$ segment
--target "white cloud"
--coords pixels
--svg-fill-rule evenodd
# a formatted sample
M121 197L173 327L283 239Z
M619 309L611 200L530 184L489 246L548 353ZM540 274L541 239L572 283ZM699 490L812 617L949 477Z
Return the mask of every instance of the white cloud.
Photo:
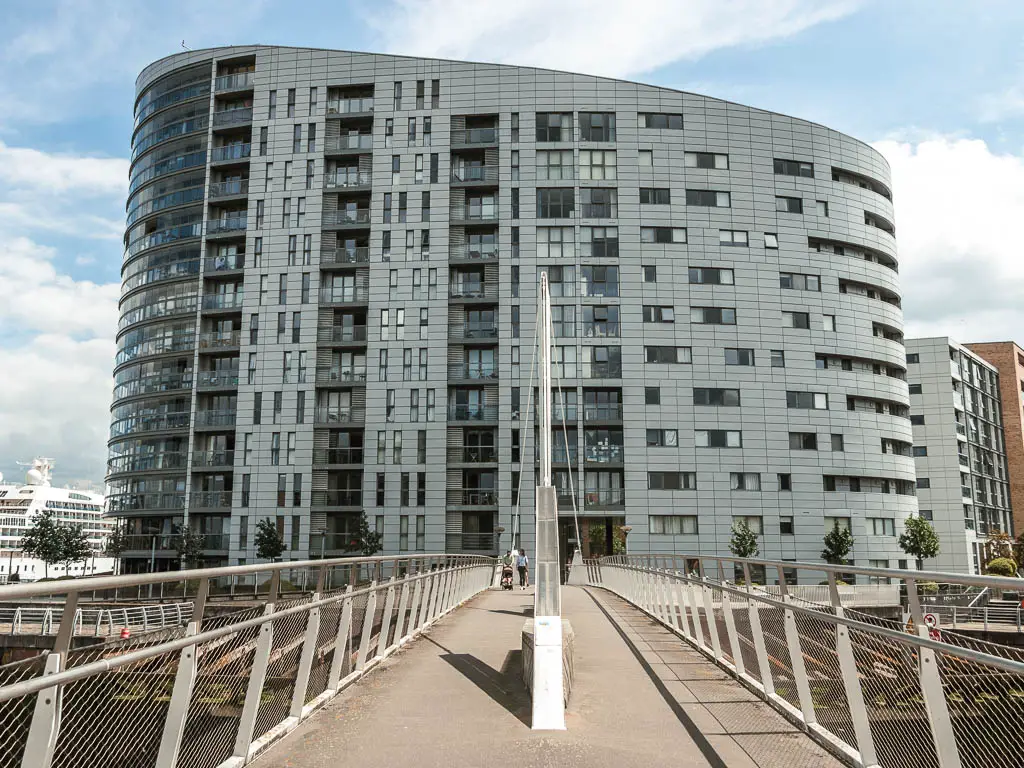
M695 59L716 49L760 43L790 36L810 27L849 14L862 4L861 0L642 0L564 0L558 3L542 0L467 3L462 0L398 0L371 18L390 52L410 55L476 60L552 68L615 77L635 75L678 60Z
M873 145L886 156L892 168L905 317L909 336L949 335L965 342L1024 338L1024 260L1020 256L1016 232L1019 222L1024 221L1024 157L995 153L982 139L932 138L917 143L882 141Z
M76 156L71 154L49 153L29 148L11 147L0 140L0 181L16 187L45 190L60 193L72 191L92 195L115 195L123 198L127 191L129 163L127 159Z
M1013 85L1001 91L983 95L978 102L978 117L981 122L988 123L1000 122L1005 120L1024 116L1024 85Z

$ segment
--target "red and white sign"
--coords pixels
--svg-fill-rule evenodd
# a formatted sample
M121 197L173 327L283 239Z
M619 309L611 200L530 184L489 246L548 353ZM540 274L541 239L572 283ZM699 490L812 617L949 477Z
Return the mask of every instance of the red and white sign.
M936 614L930 613L926 613L923 618L926 626L932 629L936 628L939 624L939 620Z

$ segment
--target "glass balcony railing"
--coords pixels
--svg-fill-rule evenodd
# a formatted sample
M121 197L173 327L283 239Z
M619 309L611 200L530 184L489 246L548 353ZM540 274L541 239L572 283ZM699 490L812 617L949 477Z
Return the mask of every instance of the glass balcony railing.
M219 76L215 80L214 88L216 92L232 90L238 90L252 88L254 81L254 73L250 71Z
M338 448L314 449L313 454L313 465L363 464L364 449L360 447L351 447L349 448Z
M470 243L450 250L448 258L461 259L490 260L498 258L498 247L497 243Z
M369 262L369 248L364 246L359 246L355 247L342 247L331 249L326 249L321 252L321 264L360 264Z
M227 293L205 294L203 297L203 309L241 309L244 301L244 294L241 292Z
M187 454L183 452L174 452L166 451L161 453L140 455L126 455L111 457L108 462L108 473L112 474L128 472L138 472L184 469L187 464Z
M232 501L232 491L198 491L192 493L190 497L189 504L190 508L194 509L199 508L230 508Z
M497 493L495 489L477 488L464 488L460 489L448 489L448 503L451 504L467 506L492 506L497 505Z
M227 409L218 409L216 410L200 410L196 412L194 423L196 427L235 427L237 410Z
M245 254L234 254L232 255L220 255L211 257L207 257L204 261L204 272L209 275L219 272L236 270L244 268L245 264Z
M451 172L451 181L456 183L461 182L474 182L497 181L499 177L499 169L495 166L465 166L453 168Z
M487 324L467 323L462 326L452 329L452 338L466 340L495 339L498 335L498 327L494 324Z
M367 286L329 286L320 289L320 302L326 304L339 303L368 302L368 295L369 291Z
M446 536L446 546L449 551L464 553L477 552L496 553L498 549L498 533L463 533Z
M335 99L328 101L327 110L327 114L342 114L365 113L374 111L374 97L365 97L363 98Z
M189 428L190 420L190 413L185 411L171 413L153 414L138 414L117 420L110 425L110 438L143 432L166 431Z
M252 122L253 114L252 108L238 108L213 112L213 128L229 127L247 124Z
M497 298L498 292L495 284L478 281L460 281L449 284L449 298L471 299L484 298Z
M324 384L333 383L364 383L366 380L366 368L330 368L316 368L316 382Z
M493 421L498 419L498 410L497 406L472 405L450 405L448 408L448 419L452 421Z
M451 132L450 141L452 145L462 145L475 144L498 143L498 128L470 128L472 129L456 130Z
M333 172L328 172L325 176L325 188L341 188L361 186L369 186L372 182L372 174L369 172L362 172L354 169L349 171L340 170Z
M219 350L236 348L240 346L241 333L237 330L232 331L226 331L210 332L201 334L199 340L199 346L200 350Z
M496 221L498 218L498 209L496 204L490 204L481 206L471 205L472 206L456 205L450 206L449 215L451 221Z
M622 368L620 362L591 362L585 365L585 378L599 379L610 378L621 378Z
M350 326L335 326L318 328L318 343L351 343L366 342L367 338L367 329L365 325L354 325Z
M207 387L211 388L222 387L237 387L239 379L238 374L238 369L233 370L215 371L199 371L197 379L197 383L200 388Z
M453 365L449 365L448 376L453 379L468 379L475 380L479 379L488 380L497 379L499 375L498 369L496 364L457 364Z
M248 179L238 179L226 181L210 183L209 188L209 198L215 198L248 194L249 184Z
M616 489L596 489L598 490L586 489L584 492L584 503L586 508L600 508L623 507L625 500L625 491L621 488Z
M343 136L330 138L326 140L325 148L328 153L349 150L371 150L373 146L373 137L369 134L351 134Z
M584 405L584 421L621 421L623 417L623 413L621 404L604 404L600 405Z
M192 460L193 467L231 467L234 463L234 450L210 450L208 451L193 451Z
M227 217L210 219L207 224L207 234L215 234L240 231L244 231L247 226L247 214L243 214Z
M610 444L606 445L599 445L585 446L584 453L586 462L591 463L622 463L624 455L624 447L620 444Z
M213 147L211 151L211 162L222 162L246 159L250 157L251 153L251 143L234 143L217 147Z
M370 222L370 212L368 208L365 209L343 210L331 212L325 212L323 215L323 224L327 226L368 225Z
M456 457L456 460L465 463L493 463L497 461L497 452L495 446L464 446Z
M107 511L112 514L116 514L134 511L144 511L167 510L176 511L184 509L185 505L184 493L174 492L167 493L135 493L113 494L107 497Z
M318 424L342 424L363 423L365 419L365 412L361 409L333 407L320 407L315 410L315 422Z
M584 337L589 338L618 338L620 335L620 324L616 321L602 321L600 322L584 322L582 328Z
M312 507L357 506L361 506L362 499L360 490L330 489L329 490L313 491L312 498Z

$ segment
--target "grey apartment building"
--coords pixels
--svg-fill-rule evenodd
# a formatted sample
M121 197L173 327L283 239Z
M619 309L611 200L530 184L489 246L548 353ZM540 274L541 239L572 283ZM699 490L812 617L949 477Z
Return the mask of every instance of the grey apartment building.
M124 519L130 535L126 569L177 568L174 535L184 524L202 534L208 563L253 562L256 522L275 519L293 558L349 553L361 515L383 534L385 552L496 552L516 542L532 548L536 459L533 364L539 273L547 272L553 296L555 402L554 468L565 542L595 556L618 549L626 525L630 552L726 553L732 521L744 517L760 532L763 556L814 561L834 520L853 529L858 563L901 559L892 531L917 508L893 212L887 163L866 144L816 124L703 96L629 82L539 69L312 49L244 46L181 53L153 63L138 78L110 447L110 512ZM579 543L570 520L575 500L581 521Z
M907 339L908 376L920 515L932 521L941 545L940 556L925 563L926 569L979 574L985 561L983 548L989 534L998 531L1013 533L1009 480L999 370L970 349L947 337Z

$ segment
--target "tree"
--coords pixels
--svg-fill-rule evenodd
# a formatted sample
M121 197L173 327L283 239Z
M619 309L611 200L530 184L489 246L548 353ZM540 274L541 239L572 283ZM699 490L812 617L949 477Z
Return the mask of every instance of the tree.
M383 535L375 530L371 529L366 515L363 513L359 519L356 535L352 538L347 549L350 551L359 551L366 557L372 556L382 550L383 539Z
M276 524L267 517L258 522L256 530L255 541L257 558L264 559L272 562L278 559L286 549L284 542L278 531Z
M741 519L734 522L731 529L732 536L729 545L730 552L737 558L751 558L756 557L759 552L759 547L756 533L750 528L746 520Z
M900 547L907 554L915 558L918 570L923 570L923 559L936 557L940 551L940 544L937 534L929 521L919 516L912 516L905 519L905 532L900 535L898 541Z
M848 528L840 526L839 521L835 520L833 529L824 536L823 541L825 546L821 553L822 559L827 563L835 565L844 565L848 563L846 557L853 548L854 540L851 532Z
M1011 558L1005 557L996 557L986 564L985 569L988 574L998 576L1013 577L1017 575L1017 562Z
M181 563L182 570L195 568L201 563L203 546L203 537L186 524L177 536L175 544Z
M118 568L121 553L128 548L128 536L123 526L117 523L112 529L104 544L103 551L105 555L114 559L114 568L116 573Z
M67 573L72 563L87 561L93 551L87 536L81 528L75 525L61 525L57 527L59 532L60 554L59 562L65 566L65 572ZM83 576L85 569L83 567Z
M19 544L23 552L31 557L44 561L44 574L48 579L48 568L50 564L63 562L63 538L61 530L61 525L52 511L44 511L33 519L32 524Z

